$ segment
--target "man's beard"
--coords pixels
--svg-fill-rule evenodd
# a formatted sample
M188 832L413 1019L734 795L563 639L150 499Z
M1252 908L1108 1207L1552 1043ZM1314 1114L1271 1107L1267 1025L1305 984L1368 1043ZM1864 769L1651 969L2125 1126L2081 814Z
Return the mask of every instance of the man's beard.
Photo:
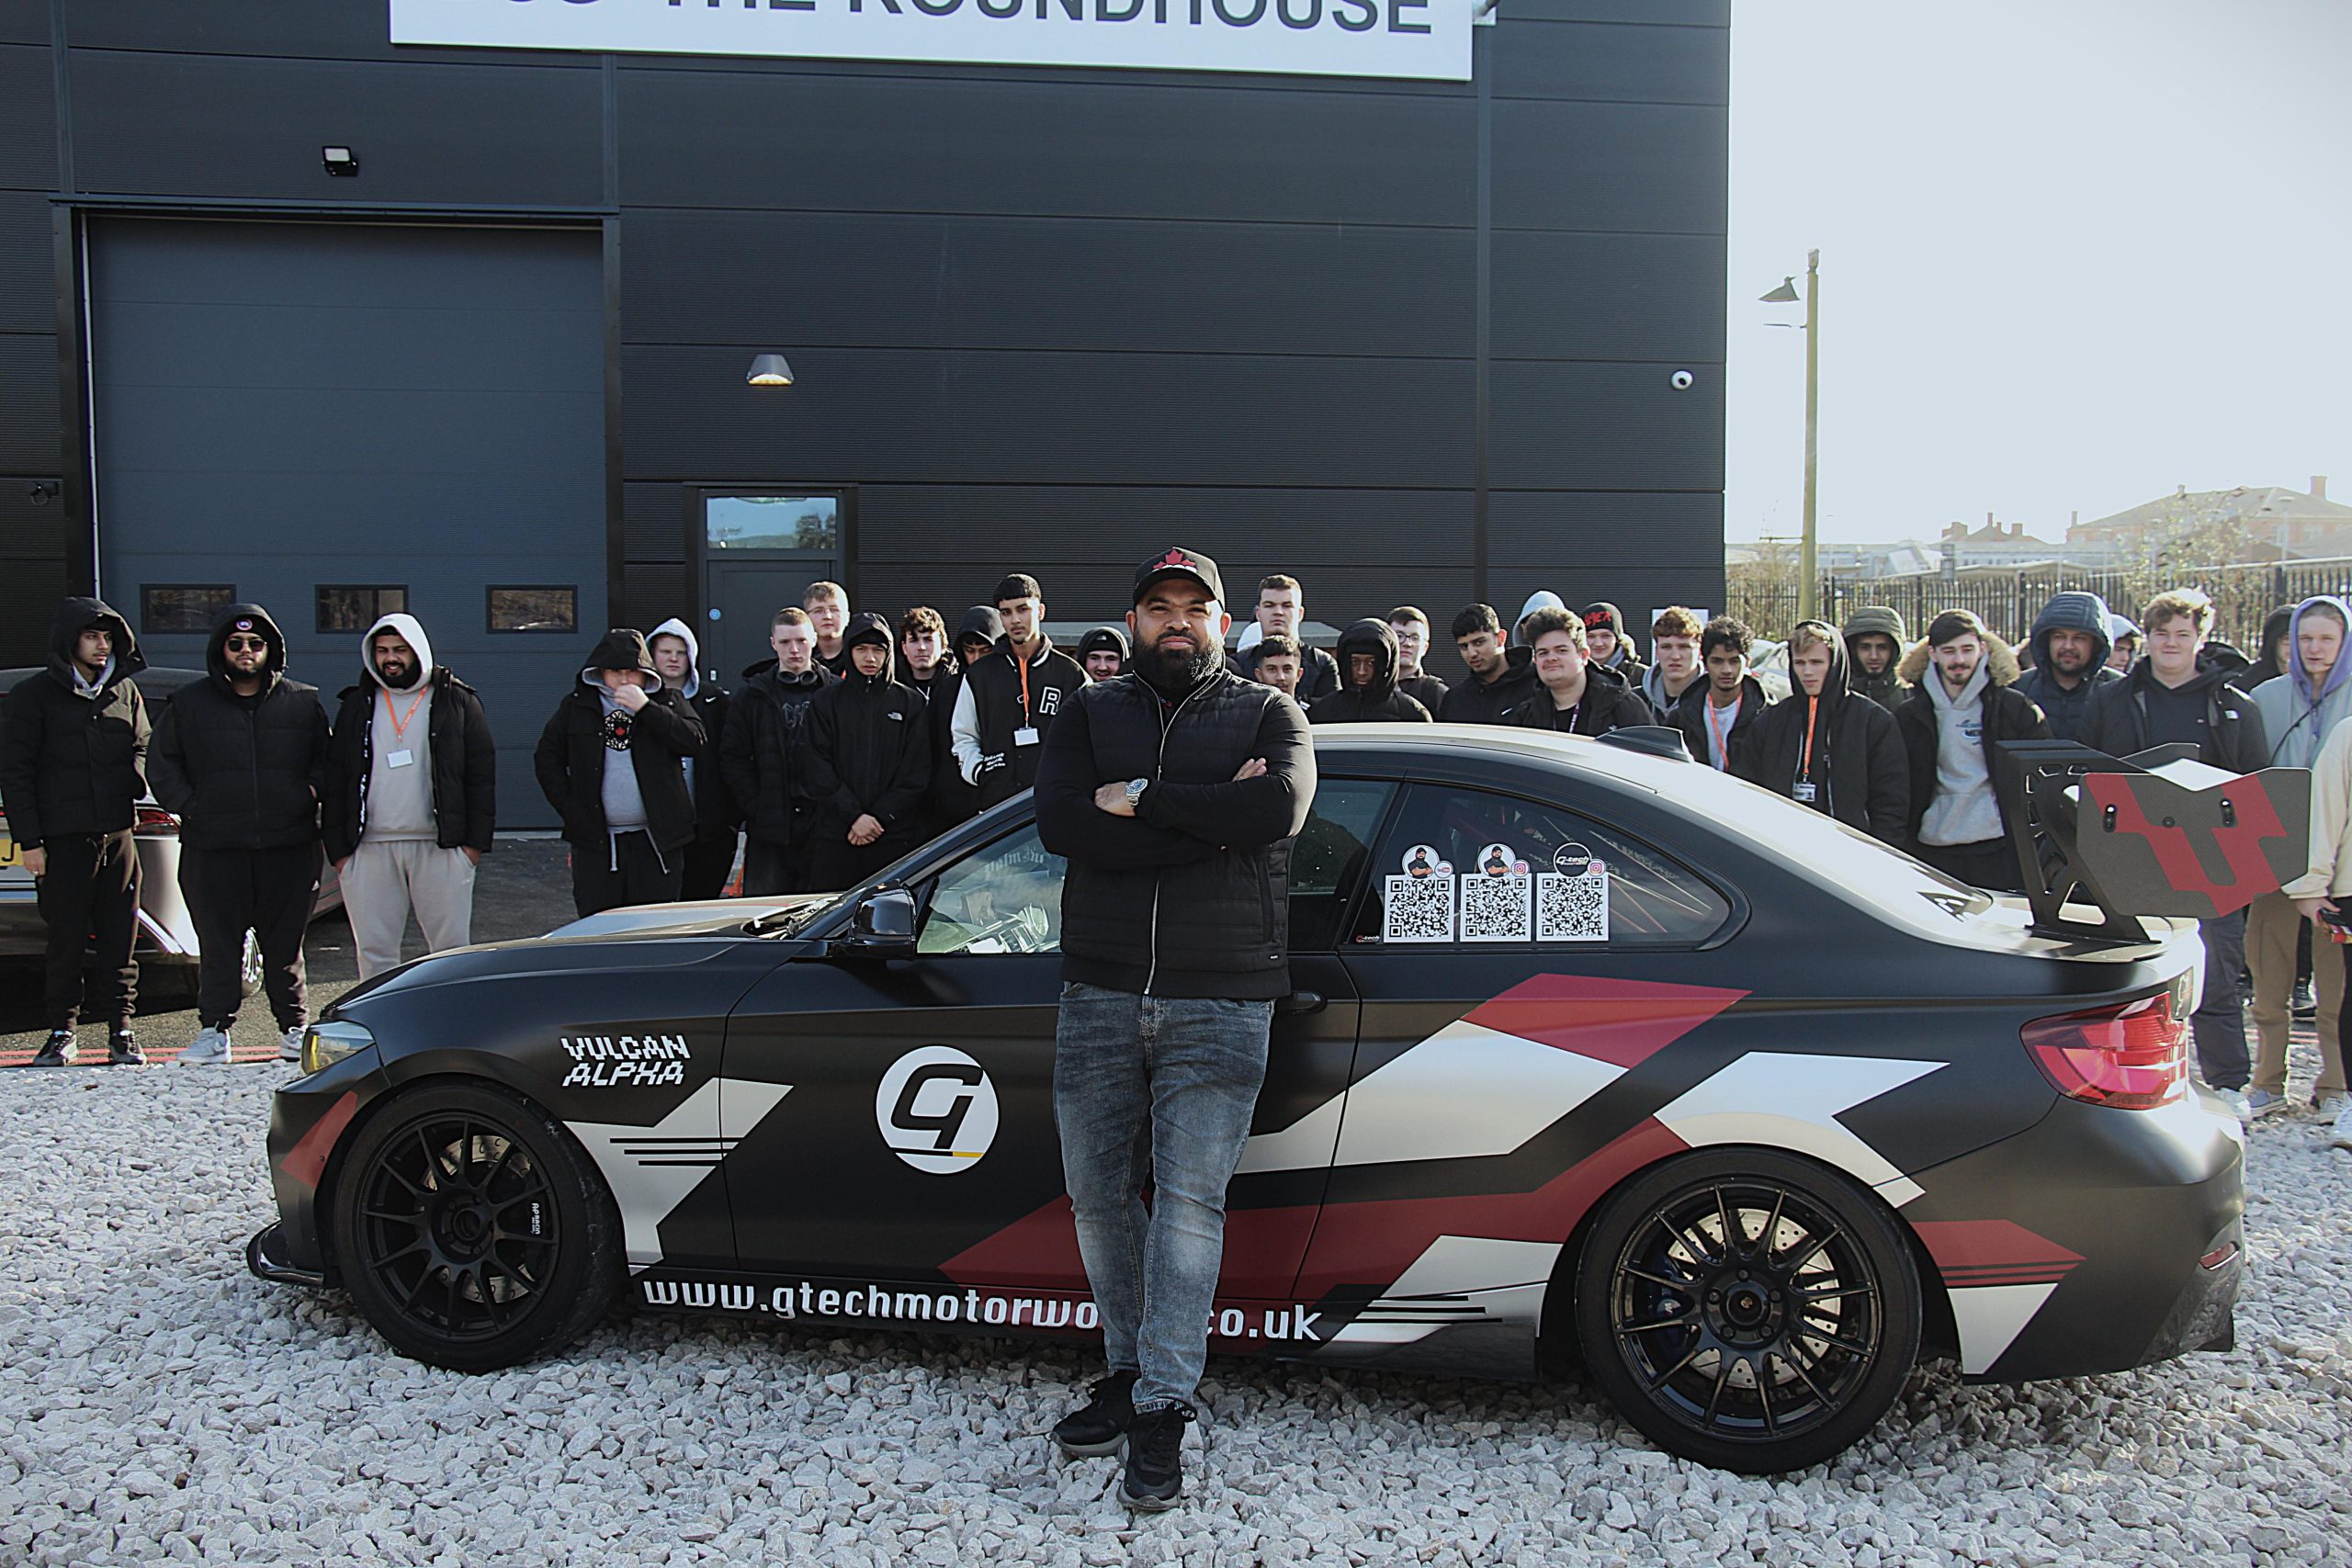
M1212 644L1201 643L1188 649L1168 647L1165 638L1144 646L1135 661L1136 669L1155 690L1169 695L1188 692L1216 668L1221 650Z
M414 667L399 661L386 661L379 664L379 676L387 687L397 689L405 687L413 679L415 672Z

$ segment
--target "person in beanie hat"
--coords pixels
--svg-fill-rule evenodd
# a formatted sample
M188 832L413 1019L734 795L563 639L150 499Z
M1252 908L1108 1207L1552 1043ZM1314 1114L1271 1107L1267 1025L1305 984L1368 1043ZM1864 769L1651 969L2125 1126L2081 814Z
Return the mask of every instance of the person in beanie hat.
M1079 644L1079 660L1090 682L1098 682L1124 674L1128 656L1128 645L1122 628L1107 625L1095 627L1084 634Z
M1038 581L1024 573L1012 573L998 584L996 605L1006 633L994 654L967 668L951 722L951 741L964 782L978 790L977 809L983 810L1012 797L1033 784L1043 740L1071 696L1088 683L1077 661L1057 649L1044 629L1045 605Z
M1342 631L1338 642L1338 660L1341 688L1308 705L1308 718L1315 724L1383 722L1432 722L1433 716L1418 701L1396 687L1398 651L1395 631L1386 621L1366 618L1352 623Z
M728 693L700 677L698 640L684 619L673 617L653 629L647 643L665 688L683 696L702 724L704 743L682 761L695 806L696 836L685 853L680 897L689 901L722 897L737 853L739 819L724 774L719 752L731 700Z
M848 671L814 699L809 706L807 762L797 784L808 807L812 882L822 890L854 886L922 841L918 832L930 771L929 703L920 693L893 679L892 628L880 615L864 611L849 618L843 636Z
M1642 686L1645 667L1639 649L1629 635L1622 611L1614 603L1603 601L1588 604L1583 613L1589 662L1617 673L1637 691Z
M2034 621L2029 640L2032 664L2018 680L2015 689L2041 707L2053 739L2075 740L2084 733L2093 695L2101 686L2124 677L2106 666L2111 649L2108 630L2109 613L2104 600L2094 592L2069 591L2054 594Z
M1264 1077L1272 1006L1291 991L1287 930L1291 843L1308 818L1317 774L1306 718L1294 700L1227 669L1221 643L1229 624L1216 563L1182 546L1150 556L1135 573L1133 673L1078 691L1046 741L1036 777L1036 826L1043 847L1068 859L1062 898L1062 980L1052 1088L1078 1246L1102 1320L1108 1373L1053 1433L1069 1455L1126 1454L1119 1497L1139 1511L1170 1507L1182 1492L1182 1446L1206 1355L1210 1312L1221 1266L1226 1194L1248 1135Z
M297 1060L309 1015L303 942L322 874L321 803L327 788L329 723L315 687L285 678L286 645L281 630L259 604L238 604L226 609L207 638L207 679L178 689L164 705L150 752L149 781L159 802L181 818L179 884L199 942L198 1037L178 1060L184 1065L226 1065L232 1058L232 1029L242 1005L243 938L251 930L262 952L266 993L278 1031L280 1060Z
M322 834L327 856L337 867L362 981L400 964L404 931L413 911L429 953L468 944L477 866L493 846L496 747L476 692L435 660L430 638L415 617L395 613L379 618L362 639L362 680L342 691L328 752L328 785L322 806Z
M1893 714L1909 694L1897 672L1907 637L1902 615L1891 607L1874 605L1857 608L1845 622L1840 633L1848 653L1849 676L1851 693L1867 698Z
M1969 611L1952 609L1935 617L1925 638L1904 657L1897 674L1915 688L1895 714L1909 765L1908 836L1919 858L1960 882L2002 891L2018 891L2021 872L1994 783L1994 748L1999 741L2049 739L2049 728L2040 708L2012 687L2019 670L2013 650Z
M581 917L628 905L675 901L681 894L686 851L697 836L696 812L683 763L705 749L701 719L683 694L665 689L642 632L616 626L601 637L571 691L560 701L537 744L535 760L537 779L571 844L575 908Z
M35 880L37 906L46 929L43 1010L50 1032L33 1065L63 1066L77 1056L74 1031L83 1012L85 942L95 936L96 969L104 981L103 1007L109 1029L109 1066L144 1063L132 1026L139 975L132 955L141 872L133 835L137 802L143 794L150 730L147 710L134 678L146 665L126 620L96 598L69 597L61 603L51 624L48 668L13 686L0 713L0 798L24 867Z

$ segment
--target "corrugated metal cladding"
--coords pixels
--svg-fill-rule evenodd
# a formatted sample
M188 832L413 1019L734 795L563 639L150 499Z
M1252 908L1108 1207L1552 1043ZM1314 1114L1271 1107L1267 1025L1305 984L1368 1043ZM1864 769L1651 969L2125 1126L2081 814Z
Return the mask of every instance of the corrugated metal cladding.
M1413 600L1441 620L1480 592L1508 611L1537 587L1636 606L1722 601L1721 504L1729 0L1500 0L1499 24L1478 34L1479 84L392 48L382 0L108 0L104 6L0 5L0 663L26 656L19 612L94 560L81 484L32 509L30 486L88 468L74 288L57 247L108 215L201 204L262 220L608 221L609 516L585 521L607 541L618 612L644 624L692 607L698 487L854 488L854 594L872 608L968 604L1015 567L1039 576L1057 618L1115 614L1134 559L1173 539L1218 556L1238 589L1278 569L1304 578L1312 615L1334 622ZM747 389L751 355L786 352L797 386ZM357 151L360 176L329 180L318 154L328 141Z

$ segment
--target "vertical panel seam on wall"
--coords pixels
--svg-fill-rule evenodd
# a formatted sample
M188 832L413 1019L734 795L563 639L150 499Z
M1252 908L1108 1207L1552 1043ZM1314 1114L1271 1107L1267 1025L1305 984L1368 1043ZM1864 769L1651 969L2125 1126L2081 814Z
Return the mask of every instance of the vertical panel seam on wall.
M603 295L604 433L605 491L607 511L605 536L607 626L628 624L622 612L628 607L625 596L626 549L622 468L622 397L620 340L620 221L617 215L608 215L600 221Z
M66 0L51 0L51 44L52 59L52 93L60 194L72 194L74 190L71 105L71 84L66 18Z
M1488 512L1489 471L1492 262L1492 28L1475 28L1474 32L1474 71L1476 89L1475 429L1473 516L1473 587L1477 601L1489 600L1489 533Z

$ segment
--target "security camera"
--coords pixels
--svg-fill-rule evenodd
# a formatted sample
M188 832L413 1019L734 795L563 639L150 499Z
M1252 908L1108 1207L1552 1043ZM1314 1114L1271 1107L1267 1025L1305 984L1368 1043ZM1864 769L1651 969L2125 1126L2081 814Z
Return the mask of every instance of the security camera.
M1670 376L1670 384L1676 390L1688 390L1693 386L1695 378L1692 373L1686 369L1679 369Z

